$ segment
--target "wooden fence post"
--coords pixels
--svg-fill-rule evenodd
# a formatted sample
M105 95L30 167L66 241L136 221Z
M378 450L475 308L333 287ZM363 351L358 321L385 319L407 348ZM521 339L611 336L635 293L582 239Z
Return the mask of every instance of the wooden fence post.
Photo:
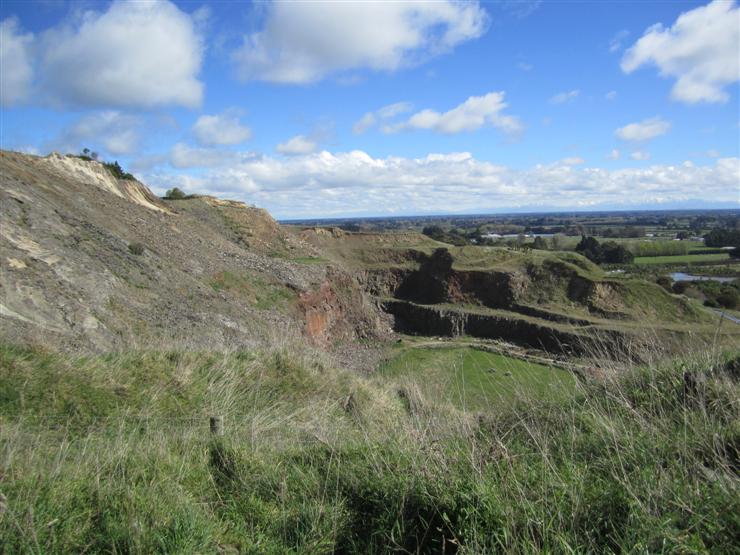
M224 420L223 416L210 416L210 430L213 435L219 436L223 435L224 431Z

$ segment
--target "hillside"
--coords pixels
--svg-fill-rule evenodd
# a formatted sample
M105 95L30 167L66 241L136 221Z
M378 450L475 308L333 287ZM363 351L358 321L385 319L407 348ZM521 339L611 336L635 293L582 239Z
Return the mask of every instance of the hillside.
M3 553L425 553L726 553L735 549L739 530L738 340L740 331L694 301L641 279L614 277L577 254L492 247L453 247L414 232L350 233L334 228L281 226L265 210L204 195L164 201L136 180L115 178L102 163L71 156L40 157L2 151L0 157L0 543Z
M471 335L486 339L503 339L553 351L575 350L594 334L616 343L631 342L645 330L670 334L713 335L717 317L647 281L613 279L578 254L479 247L452 247L415 233L350 233L335 229L282 227L266 211L238 202L203 196L179 200L160 200L143 184L131 179L117 179L100 162L56 154L40 157L2 151L0 155L1 194L0 332L7 340L76 349L106 350L133 345L243 346L267 343L286 333L304 337L323 348L349 345L356 339L386 337L389 330L428 335ZM720 334L738 333L727 327Z
M376 308L366 302L352 276L333 265L300 262L315 250L280 227L265 211L236 202L204 197L175 201L160 200L138 181L116 179L98 162L53 154L45 158L3 151L0 155L0 230L2 303L0 307L0 335L8 340L76 348L112 349L127 345L184 344L191 346L252 345L284 333L306 334L319 345L335 338L353 339L382 331Z

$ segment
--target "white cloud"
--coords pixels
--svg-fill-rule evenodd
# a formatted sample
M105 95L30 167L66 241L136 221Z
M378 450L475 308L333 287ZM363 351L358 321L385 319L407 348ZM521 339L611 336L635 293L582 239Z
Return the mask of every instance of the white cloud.
M607 203L618 205L663 202L676 202L699 198L710 198L717 202L737 203L737 183L740 178L740 158L721 158L706 166L682 165L656 165L638 168L607 169L563 164L562 161L521 170L475 159L470 153L431 154L420 158L387 157L374 158L362 151L334 153L323 151L307 155L284 158L232 153L232 157L219 166L199 172L196 181L189 177L188 190L239 199L266 207L279 217L342 214L446 212L454 210L462 213L506 207L586 207ZM171 187L180 177L153 173L145 176L149 184L162 188Z
M437 2L332 2L320 4L305 2L270 2L265 9L265 22L261 31L244 37L243 44L233 55L239 76L244 80L260 80L285 83L308 83L317 81L334 72L366 68L374 70L394 70L421 62L425 59L449 51L460 43L481 36L487 28L488 16L477 2L444 0Z
M615 100L617 97L617 91L613 91L613 90L607 93L606 92L605 98L606 100L611 101Z
M625 38L629 35L629 31L625 30L620 30L622 31L617 32L610 41L609 46L609 52L613 53L618 51L622 48L622 44Z
M409 111L414 107L410 102L399 102L385 106L373 112L368 112L359 120L353 126L353 133L358 134L362 134L374 126L382 120L390 119L396 116Z
M527 17L539 8L542 3L542 0L504 0L498 4L503 8L503 10L516 17L522 19Z
M635 151L630 154L630 157L634 160L640 161L644 161L650 159L650 153L645 151Z
M283 154L290 155L300 155L312 153L317 149L317 143L302 135L298 135L293 137L285 143L280 143L276 148L277 151Z
M740 48L740 12L734 1L716 0L707 5L682 13L670 29L659 23L648 28L644 34L625 54L620 65L624 72L630 73L644 65L654 64L658 68L660 75L677 79L671 94L674 99L687 103L708 102L726 102L729 97L723 87L740 80L740 64L737 59Z
M249 127L242 125L239 120L239 112L235 110L230 110L218 115L203 115L199 117L193 127L193 133L199 143L206 146L225 145L234 145L248 140L252 137L252 133Z
M18 23L15 18L9 18L0 22L0 66L2 74L0 80L0 105L7 106L18 104L26 100L30 89L33 73L31 61L31 47L34 39L32 33L22 34L19 29Z
M569 157L561 160L560 163L567 166L578 165L584 164L585 162L584 158L578 157Z
M139 132L142 122L139 117L122 113L118 111L109 110L86 115L62 132L59 138L52 142L52 146L60 150L75 152L87 147L94 151L102 148L108 153L114 155L130 154L136 151L139 145L140 136Z
M552 104L561 104L571 102L575 100L580 94L580 90L575 89L573 90L559 93L550 98L549 101Z
M202 44L191 17L166 0L155 2L129 2L120 0L113 3L106 12L87 11L72 24L48 31L43 35L41 61L42 86L50 101L78 106L151 107L165 105L199 106L203 95L203 85L197 78L202 59Z
M670 130L671 124L661 118L656 116L636 123L632 123L617 129L614 133L621 139L631 141L647 141L664 134Z
M213 148L202 148L192 147L183 143L177 143L171 149L169 155L169 162L173 167L182 169L191 168L207 168L226 167L242 163L246 160L251 160L257 156L250 152L239 152L224 150Z
M523 71L528 72L532 71L534 69L534 65L524 62L519 62L517 65L518 68Z
M612 149L612 150L607 157L608 158L612 160L617 160L620 158L621 154L619 150L617 149Z
M710 158L717 158L721 155L720 154L717 150L711 149L707 151L706 151L705 155Z
M490 92L483 96L471 96L465 102L446 112L442 113L430 109L426 109L414 114L406 121L393 125L386 126L383 130L390 133L410 129L426 129L445 134L454 134L466 131L473 131L479 129L485 125L490 125L510 135L517 135L523 131L523 126L518 118L500 113L509 105L504 100L505 92Z

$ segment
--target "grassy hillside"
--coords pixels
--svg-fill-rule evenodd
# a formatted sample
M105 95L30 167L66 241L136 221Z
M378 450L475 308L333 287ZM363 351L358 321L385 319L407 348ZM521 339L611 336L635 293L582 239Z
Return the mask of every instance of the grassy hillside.
M414 356L414 372L399 375L397 361L384 374L366 377L336 369L324 355L288 346L273 351L205 352L133 352L77 357L31 348L5 346L0 349L0 540L4 553L383 553L391 551L431 553L570 553L597 552L728 553L736 550L740 525L740 438L738 360L729 365L720 356L617 370L606 365L575 383L568 395L525 395L527 380L520 380L521 393L505 402L472 407L433 397L425 388L433 362ZM445 356L462 356L462 369L473 372L481 364L508 368L511 373L552 370L520 367L503 357L440 351ZM208 432L208 415L225 417L225 435L216 438Z

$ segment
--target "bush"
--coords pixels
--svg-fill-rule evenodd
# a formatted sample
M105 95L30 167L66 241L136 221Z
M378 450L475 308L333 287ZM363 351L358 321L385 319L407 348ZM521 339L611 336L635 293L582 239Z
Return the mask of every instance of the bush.
M691 283L686 281L678 281L673 284L672 289L674 293L679 294L684 294L687 289L691 286Z
M128 245L128 248L131 253L135 255L141 255L144 253L145 249L144 245L140 243L136 242L137 243L132 243Z
M664 289L669 292L673 292L672 285L672 281L669 277L665 276L660 276L662 277L657 278L656 283Z
M134 180L136 179L131 173L125 172L118 162L115 161L111 163L103 162L104 167L115 177L118 179L129 180Z
M729 309L736 309L740 304L740 299L736 290L728 288L724 290L716 297L716 301L721 307Z

